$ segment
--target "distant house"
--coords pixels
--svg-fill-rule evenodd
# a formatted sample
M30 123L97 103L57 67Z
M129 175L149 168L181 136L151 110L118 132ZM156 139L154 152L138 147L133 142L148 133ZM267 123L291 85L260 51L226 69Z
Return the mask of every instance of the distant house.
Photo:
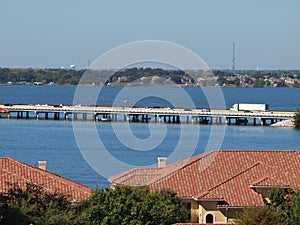
M37 185L41 185L45 190L51 193L59 193L65 195L69 200L74 201L80 201L85 199L90 196L92 193L91 189L85 186L75 182L52 173L46 171L46 161L39 161L39 167L31 166L20 162L10 158L0 158L0 171L1 175L0 180L0 193L6 193L13 183L18 184L21 188L25 189L27 183L32 183Z
M233 150L223 150L221 151L212 151L172 164L165 166L162 158L159 159L159 168L143 168L131 170L111 177L109 179L113 185L149 186L150 190L156 190L168 188L174 190L191 211L191 222L203 224L227 224L233 223L236 218L236 213L241 211L245 207L262 206L269 203L268 192L275 187L285 189L291 189L295 190L300 188L300 151L267 151Z
M32 84L37 85L43 85L43 83L41 82L35 82Z

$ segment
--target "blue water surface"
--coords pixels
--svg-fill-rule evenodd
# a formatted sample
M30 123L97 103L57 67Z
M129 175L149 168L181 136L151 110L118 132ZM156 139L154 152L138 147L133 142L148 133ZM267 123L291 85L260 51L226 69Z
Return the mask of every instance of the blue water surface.
M300 150L300 131L295 129L254 126L241 126L178 124L133 123L129 124L120 122L116 124L104 123L94 123L97 134L103 145L103 150L107 151L111 157L124 164L139 167L156 165L158 156L170 157L177 146L181 146L177 156L184 158L202 153L207 150L208 143L221 143L220 149L249 150ZM47 160L47 170L94 188L98 186L103 187L109 184L107 179L93 169L82 155L76 142L73 131L73 126L71 121L36 120L32 119L28 120L6 119L1 118L0 123L0 157L10 157L31 165L37 164L40 160ZM251 103L268 103L271 109L294 110L300 105L300 89L284 88L222 88L226 109L236 102ZM48 86L0 86L0 103L47 104L62 104L69 105L73 104L76 87ZM129 137L144 140L151 137L153 131L166 131L160 143L152 149L143 151L130 148L119 139L114 129ZM98 105L112 105L122 87L104 87L97 100ZM196 107L206 108L211 106L204 95L205 91L198 88L184 88L194 102ZM175 106L170 102L156 96L150 96L137 102L141 106ZM178 88L154 87L154 93L163 91L175 94ZM113 164L108 168L104 168L113 171L122 172L122 166ZM220 140L212 135L212 129L217 133L224 133L224 139ZM185 106L185 99L178 99L178 107ZM94 92L98 91L98 87L86 87L88 94L90 89ZM142 91L141 87L135 87L134 92L138 94ZM120 105L126 105L126 102L119 102ZM81 122L85 124L94 122ZM90 145L94 144L92 139Z

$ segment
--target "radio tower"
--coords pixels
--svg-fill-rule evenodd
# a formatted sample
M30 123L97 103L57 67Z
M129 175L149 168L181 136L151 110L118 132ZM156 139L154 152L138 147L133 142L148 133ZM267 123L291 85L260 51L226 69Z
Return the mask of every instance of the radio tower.
M232 64L232 72L234 76L235 73L235 43L233 43L233 51Z

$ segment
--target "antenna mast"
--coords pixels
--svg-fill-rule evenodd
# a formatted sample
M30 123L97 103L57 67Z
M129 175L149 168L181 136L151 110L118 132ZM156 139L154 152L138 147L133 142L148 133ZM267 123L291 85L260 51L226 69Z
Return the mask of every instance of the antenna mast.
M235 43L233 43L233 51L232 64L232 72L234 76L235 73Z

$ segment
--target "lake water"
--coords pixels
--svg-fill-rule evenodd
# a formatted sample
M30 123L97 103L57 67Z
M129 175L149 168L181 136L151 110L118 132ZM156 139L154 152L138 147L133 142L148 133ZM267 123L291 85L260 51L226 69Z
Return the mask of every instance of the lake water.
M47 160L47 170L94 188L98 186L103 187L109 184L105 177L134 167L153 166L157 163L157 156L168 157L168 163L215 148L225 149L300 150L300 131L296 129L253 126L245 126L166 124L108 123L80 122L74 123L70 121L0 119L0 156L13 158L31 165L41 160ZM207 101L205 94L209 94L212 89L204 90L197 88L190 88L152 87L147 90L140 87L132 87L130 91L118 96L122 91L122 87L106 87L101 90L99 97L95 100L98 105L120 105L133 104L133 95L141 97L134 100L139 106L160 106L183 107L190 106L186 97L178 97L183 89L192 100L195 107L207 108L213 105L219 106L221 102L212 97ZM295 110L300 104L300 89L284 88L221 88L225 100L224 107L228 108L235 103L268 103L271 110ZM48 86L0 86L0 103L51 104L73 104L76 87ZM84 87L83 92L88 96L81 97L90 103L89 96L93 96L99 91L97 87Z

